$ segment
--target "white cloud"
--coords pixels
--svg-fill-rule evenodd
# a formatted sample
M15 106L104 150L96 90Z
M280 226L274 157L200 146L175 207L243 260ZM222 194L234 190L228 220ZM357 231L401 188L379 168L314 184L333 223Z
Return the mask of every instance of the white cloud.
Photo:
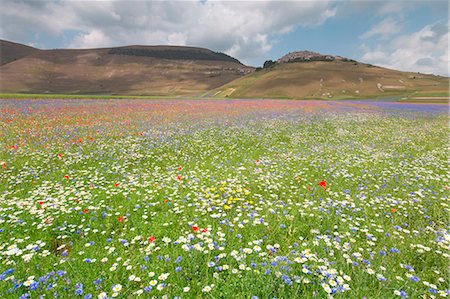
M366 39L375 36L379 36L385 39L388 37L397 33L401 30L401 26L399 25L397 21L392 18L386 18L371 27L371 29L360 36L361 38Z
M335 4L331 1L170 1L59 1L29 2L8 0L3 2L0 17L2 21L0 33L4 39L25 39L24 33L32 30L56 37L71 31L77 32L76 36L65 46L79 48L101 47L134 44L167 44L200 46L227 53L244 61L261 57L269 51L276 36L288 33L299 26L308 27L318 26L336 14ZM10 23L12 26L3 26Z
M387 59L389 55L389 53L384 52L380 50L376 50L374 51L370 51L364 54L365 55L361 58L365 61L383 61Z
M78 34L74 39L72 43L77 44L82 48L86 48L105 47L103 46L111 43L111 42L110 38L103 33L102 31L94 29L87 34Z
M395 14L396 15L400 14L404 12L408 3L405 1L398 1L394 2L390 2L384 3L378 8L378 14L381 15Z
M436 23L425 26L418 31L408 35L401 35L390 40L385 43L379 43L376 47L371 49L364 44L359 48L365 50L361 60L370 63L386 67L407 71L429 73L439 74L449 76L449 66L450 62L449 57L449 23Z

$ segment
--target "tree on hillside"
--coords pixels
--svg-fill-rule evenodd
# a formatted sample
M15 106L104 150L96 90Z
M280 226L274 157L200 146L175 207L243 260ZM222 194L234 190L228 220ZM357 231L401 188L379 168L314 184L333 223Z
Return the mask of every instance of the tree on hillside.
M263 67L264 68L270 68L274 66L275 66L276 62L271 60L268 60L264 62Z

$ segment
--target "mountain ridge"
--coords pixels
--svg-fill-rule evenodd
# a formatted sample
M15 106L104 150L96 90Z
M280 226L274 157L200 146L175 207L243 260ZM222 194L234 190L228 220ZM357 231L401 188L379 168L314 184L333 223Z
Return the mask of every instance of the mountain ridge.
M225 54L198 47L166 46L130 46L88 49L56 49L42 50L7 41L0 40L0 54L5 57L4 62L0 67L0 93L46 93L95 94L166 95L178 95L198 93L213 89L253 71L252 67L245 66L240 61ZM132 52L136 50L144 50L144 55L138 55ZM11 53L17 53L21 51L25 53L12 57Z

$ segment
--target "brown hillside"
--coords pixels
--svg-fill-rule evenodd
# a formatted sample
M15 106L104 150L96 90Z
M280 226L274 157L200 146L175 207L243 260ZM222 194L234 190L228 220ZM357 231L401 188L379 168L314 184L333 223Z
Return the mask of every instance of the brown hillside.
M81 94L105 94L166 95L189 94L203 92L219 87L254 70L245 66L235 59L227 55L200 48L188 47L153 46L128 46L130 47L74 50L38 50L20 59L0 66L0 92L7 93L58 93Z
M3 40L0 40L0 66L22 58L27 56L40 50L38 50L38 49L24 45L16 43Z

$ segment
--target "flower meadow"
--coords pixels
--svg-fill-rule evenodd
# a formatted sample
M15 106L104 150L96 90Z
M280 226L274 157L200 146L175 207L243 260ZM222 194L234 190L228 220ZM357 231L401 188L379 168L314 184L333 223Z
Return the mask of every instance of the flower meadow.
M4 100L0 101L0 298L378 298L441 298L449 296L449 205L448 122L447 107L443 105L310 101L244 100L217 101L198 100Z

